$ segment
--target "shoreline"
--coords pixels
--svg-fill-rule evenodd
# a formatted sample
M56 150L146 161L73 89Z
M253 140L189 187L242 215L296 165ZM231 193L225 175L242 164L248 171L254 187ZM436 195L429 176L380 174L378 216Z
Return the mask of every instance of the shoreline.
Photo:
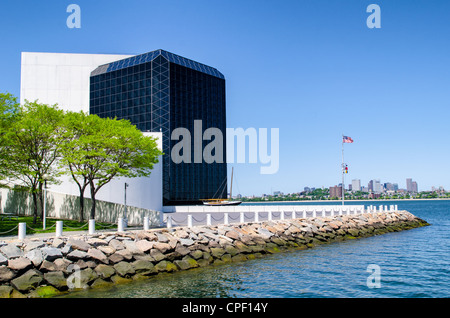
M346 200L343 202L375 202L396 201L445 201L450 200L450 198L423 198L419 199L378 199L356 200ZM278 200L280 201L277 200L273 201L242 201L242 204L249 203L256 203L260 204L269 203L287 203L291 202L296 203L311 202L315 203L320 202L336 202L338 206L339 205L342 204L342 200Z
M0 244L0 298L18 298L29 297L33 298L61 296L82 289L108 288L121 284L146 279L154 275L186 270L199 267L214 266L260 258L270 254L291 250L303 250L323 244L345 240L361 238L425 226L430 224L406 211L397 211L326 217L304 218L210 226L178 227L169 229L154 229L146 231L111 232L77 236L18 241L9 243Z

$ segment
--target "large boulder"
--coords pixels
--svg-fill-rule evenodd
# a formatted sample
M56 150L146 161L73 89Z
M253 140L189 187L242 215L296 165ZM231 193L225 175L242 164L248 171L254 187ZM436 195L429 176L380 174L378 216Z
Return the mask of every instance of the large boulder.
M76 261L80 259L85 259L89 258L89 255L87 253L87 252L77 249L75 249L66 256L68 260Z
M99 276L101 278L105 279L109 278L115 274L116 273L115 269L111 266L103 264L100 264L94 269Z
M16 274L10 269L6 266L0 266L0 283L4 282L8 282L16 276Z
M4 256L1 254L0 255L0 266L5 265L9 264L8 263L8 259Z
M89 283L93 282L94 281L98 278L98 274L93 270L91 268L87 268L82 270L77 270L67 278L67 286L71 289L84 289L89 287Z
M213 257L218 258L220 258L225 252L226 251L222 248L218 248L212 247L211 249L211 253Z
M169 261L164 260L155 265L155 269L159 272L170 272L178 270L178 267Z
M123 243L127 251L133 255L141 255L144 253L136 244L136 242L126 240L128 241L123 241Z
M174 263L179 269L184 270L192 268L199 267L199 265L197 261L190 257L189 256L185 256L182 260L178 260L174 261Z
M12 287L8 286L0 286L0 298L10 298L12 293L14 289Z
M24 271L31 268L33 266L31 262L28 258L22 257L17 257L19 258L15 258L8 261L8 267L13 270L18 271Z
M87 253L91 258L99 261L108 265L109 261L107 257L104 253L97 249L93 248L90 248Z
M55 271L53 272L49 272L44 274L44 278L47 283L53 286L59 290L62 290L67 289L67 280L65 277L64 273L61 271Z
M33 264L35 267L39 267L40 266L44 259L43 255L40 249L35 249L28 251L25 255L25 257L29 259Z
M27 271L27 272L11 281L11 285L16 289L21 292L27 292L38 287L43 280L43 277L41 273L34 269L31 269Z
M8 244L3 246L0 248L1 253L6 256L6 258L10 259L19 257L23 256L23 251L19 248L16 246L12 244Z
M146 240L140 240L136 242L136 246L144 253L145 253L152 249L153 247L153 243Z
M142 260L138 260L134 262L133 261L132 265L134 268L136 273L144 275L148 275L156 272L156 270L154 266L150 261Z
M88 243L84 241L75 239L69 239L68 243L73 249L82 251L87 252L92 246Z
M63 257L61 249L53 247L45 247L41 249L43 256L44 260L50 261L54 261L55 259Z
M130 263L122 261L114 265L114 268L119 275L123 277L128 277L135 274L135 272L136 272L134 268Z

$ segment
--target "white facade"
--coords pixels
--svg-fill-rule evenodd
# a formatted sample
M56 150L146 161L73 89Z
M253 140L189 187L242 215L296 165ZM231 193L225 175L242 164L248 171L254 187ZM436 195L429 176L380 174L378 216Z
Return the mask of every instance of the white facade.
M352 182L352 191L361 191L361 183L360 179L353 179Z
M130 57L130 55L78 54L54 53L38 53L22 52L20 100L22 104L26 100L33 101L37 99L40 103L51 104L57 104L60 109L77 112L81 111L89 112L90 77L90 73L99 66L108 63ZM115 179L100 189L96 196L97 200L120 204L124 204L124 183L130 184L127 189L127 206L157 211L162 211L162 155L158 164L155 165L150 177L129 179L125 178ZM53 185L48 189L55 193L79 196L79 189L75 182L69 177L63 177L61 185ZM162 151L162 133L144 133L158 138L158 147ZM90 199L90 192L88 187L85 192L85 197Z
M382 191L380 180L374 180L373 187L373 192L376 193L381 193Z
M99 66L105 64L130 57L131 55L91 54L42 53L28 52L22 52L21 59L21 77L20 102L24 103L25 99L31 101L38 99L40 103L53 105L58 104L59 108L77 112L81 110L85 112L89 112L89 97L90 73Z

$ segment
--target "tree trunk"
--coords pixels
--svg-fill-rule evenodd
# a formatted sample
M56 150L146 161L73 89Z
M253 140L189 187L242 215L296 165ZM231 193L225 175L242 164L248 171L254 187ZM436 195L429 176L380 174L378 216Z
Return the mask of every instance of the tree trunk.
M80 194L80 208L79 221L81 224L84 220L84 195L81 191Z
M79 189L80 193L79 200L80 206L79 217L79 221L80 223L84 221L84 193L86 186L83 186L83 187L78 184L78 182L77 182Z
M38 211L37 213L38 205L37 198L37 194L34 190L32 193L34 207L32 208L34 208L33 215L33 224L36 224L37 222L37 217L38 215L37 216Z
M91 211L90 215L90 219L95 219L95 215L96 209L95 188L93 182L90 183L90 188L92 203Z
M40 219L43 220L44 202L44 198L43 187L42 183L39 183L38 191L39 203L40 215Z

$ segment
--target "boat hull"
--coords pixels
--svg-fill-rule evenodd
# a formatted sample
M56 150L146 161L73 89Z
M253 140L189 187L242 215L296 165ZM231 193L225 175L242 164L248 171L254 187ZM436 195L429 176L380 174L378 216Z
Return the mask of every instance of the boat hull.
M222 201L218 202L203 202L204 205L211 206L233 206L238 205L242 203L241 201Z

